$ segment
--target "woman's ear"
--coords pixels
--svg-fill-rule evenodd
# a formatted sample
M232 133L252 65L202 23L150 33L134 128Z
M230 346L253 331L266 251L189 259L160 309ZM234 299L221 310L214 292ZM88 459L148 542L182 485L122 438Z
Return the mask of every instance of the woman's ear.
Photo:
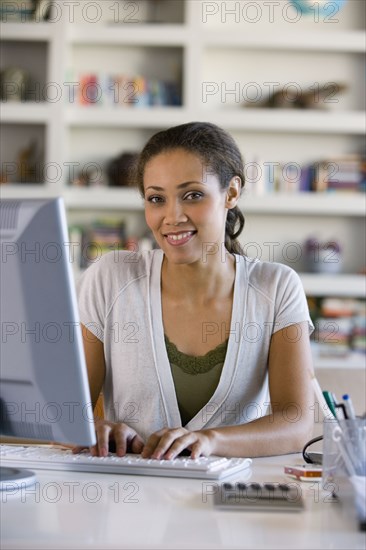
M226 191L226 200L225 204L226 208L231 209L235 207L240 197L242 184L241 183L241 178L238 176L234 176L230 181L229 186Z

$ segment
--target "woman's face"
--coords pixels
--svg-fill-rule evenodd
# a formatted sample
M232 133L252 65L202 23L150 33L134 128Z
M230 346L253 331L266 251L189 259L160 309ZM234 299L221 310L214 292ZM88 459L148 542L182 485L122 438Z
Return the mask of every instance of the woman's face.
M160 247L166 255L169 261L182 264L200 261L207 262L209 256L221 253L225 237L225 225L227 212L226 201L226 192L220 189L218 176L212 173L204 167L200 157L183 149L175 149L160 154L152 158L146 165L144 175L145 215L147 223Z

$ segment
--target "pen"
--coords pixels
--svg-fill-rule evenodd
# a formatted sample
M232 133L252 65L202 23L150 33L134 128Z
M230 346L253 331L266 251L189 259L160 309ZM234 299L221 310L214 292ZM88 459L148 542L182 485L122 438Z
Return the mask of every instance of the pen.
M327 403L324 397L320 386L318 381L315 376L311 371L310 374L315 394L318 400L320 407L322 410L325 419L329 419L330 420L334 419L334 416Z
M334 417L336 418L337 417L335 404L332 393L326 390L322 392L325 400Z
M349 395L345 393L342 397L345 410L345 415L347 419L354 419L357 417L356 416L352 401Z
M347 448L352 450L352 456L355 466L356 472L359 476L364 471L365 465L365 457L361 435L362 431L357 422L355 411L351 398L347 393L342 396L343 401L343 405L346 421L344 427L344 437Z
M335 403L336 411L336 418L339 420L343 420L347 419L346 415L345 406L343 403L337 403L336 405Z

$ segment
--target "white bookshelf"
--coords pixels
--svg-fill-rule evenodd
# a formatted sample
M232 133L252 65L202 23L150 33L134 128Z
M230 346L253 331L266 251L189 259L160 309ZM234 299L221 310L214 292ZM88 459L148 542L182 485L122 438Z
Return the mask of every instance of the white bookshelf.
M366 368L366 357L363 353L351 352L342 356L320 355L319 349L318 349L316 344L312 344L312 352L314 364L316 370L343 371L350 371L357 370L363 372Z
M129 107L111 108L95 105L85 107L71 106L66 109L66 121L71 126L86 127L122 127L126 126L164 128L168 119L170 124L179 124L189 120L201 120L209 118L210 121L231 130L285 133L291 132L295 133L328 134L335 132L342 134L358 135L363 136L366 124L365 112L359 111L338 114L313 111L297 112L266 109L257 110L243 109L239 110L229 109L218 112L213 110L191 109L176 107L159 107L145 108Z
M2 123L25 124L48 124L52 119L52 107L50 104L43 102L36 102L12 103L0 103L1 119Z
M328 33L313 31L305 31L300 34L287 30L285 34L279 34L276 36L256 34L248 32L244 34L239 32L222 32L218 37L216 32L210 31L205 34L204 41L207 46L211 46L224 48L241 47L251 49L301 51L344 52L357 53L362 54L364 51L366 36L365 31L340 31L332 33L331 38Z
M110 26L99 29L97 34L90 28L83 25L73 25L68 28L67 33L67 39L70 44L75 45L99 45L103 46L110 45L124 45L129 46L133 45L140 46L185 46L188 42L190 37L189 30L182 25L139 25L136 33L136 26L128 26L123 28Z
M51 23L7 23L1 25L1 39L8 49L42 43L47 50L46 81L58 83L64 95L58 102L4 103L0 105L2 123L22 135L27 127L42 128L46 142L44 146L44 163L64 165L73 160L82 165L95 159L103 165L122 150L141 148L149 136L159 129L193 120L206 120L224 127L232 133L242 150L245 160L256 158L281 162L294 161L300 164L361 149L366 123L364 106L365 84L364 58L366 37L362 22L365 14L365 1L348 2L339 14L337 24L312 23L306 19L291 25L277 16L272 24L263 16L256 26L229 18L225 23L220 12L204 22L202 0L184 0L184 14L174 15L174 2L164 6L163 19L170 18L171 23L145 23L149 3L135 3L140 7L141 22L110 24L112 0L106 0L100 5L103 12L101 20L90 24L81 16L82 5L75 7L75 17L71 20L66 3L58 1L58 13L63 16ZM248 219L249 235L261 242L266 236L282 241L294 232L294 239L305 239L312 230L327 238L340 237L349 248L348 264L356 272L364 266L365 194L265 194L244 192L240 204ZM152 64L159 74L178 74L181 79L183 106L143 108L131 107L81 106L67 102L65 84L81 71L118 71L137 75L142 69L151 70ZM223 98L218 94L203 102L203 84L213 81L228 88L237 82L242 86L251 79L261 85L268 80L277 80L282 84L295 79L303 87L322 79L326 81L347 81L352 83L351 88L326 110L283 110L245 108L229 93ZM109 188L72 188L64 178L44 185L1 185L1 197L63 196L73 220L89 211L115 214L119 211L143 219L143 203L136 190ZM305 291L314 295L351 292L352 296L364 296L364 277L350 273L327 280L319 275L302 275ZM4 160L14 161L18 140L13 137L2 151ZM219 10L223 3L214 3Z
M258 195L247 194L245 190L239 204L244 213L253 213L286 214L290 215L297 214L307 217L316 215L333 217L337 216L355 218L364 218L366 205L366 196L362 193L352 193L341 195L337 193L332 194L298 193L278 193ZM121 208L120 203L136 211L142 211L144 206L140 194L135 188L91 187L84 188L68 186L62 189L62 194L68 207L86 209L98 206L102 209L117 210ZM1 189L3 198L13 198L52 197L60 195L60 190L56 189L51 185L21 185L3 185Z
M332 295L338 297L355 298L365 296L366 290L366 277L361 274L320 274L300 273L300 277L306 294L310 296L323 296Z
M52 42L54 37L55 25L51 23L43 22L34 23L32 22L14 23L10 22L1 23L1 39L4 41L38 41L36 42L43 41Z

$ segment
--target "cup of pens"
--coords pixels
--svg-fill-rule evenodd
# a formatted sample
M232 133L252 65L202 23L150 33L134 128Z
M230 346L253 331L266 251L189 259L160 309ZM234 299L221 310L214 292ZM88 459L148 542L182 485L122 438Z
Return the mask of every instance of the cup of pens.
M323 473L322 477L323 487L327 492L331 492L343 502L349 510L354 510L361 527L365 530L366 516L366 417L343 418L324 420L323 445Z

